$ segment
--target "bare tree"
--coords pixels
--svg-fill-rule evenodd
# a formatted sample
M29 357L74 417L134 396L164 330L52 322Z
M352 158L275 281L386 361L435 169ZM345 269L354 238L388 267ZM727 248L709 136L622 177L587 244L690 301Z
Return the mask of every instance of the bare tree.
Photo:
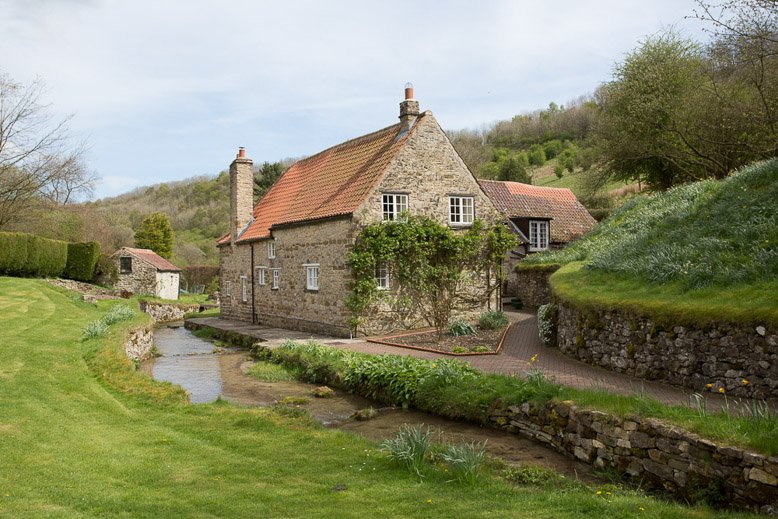
M0 74L0 229L17 218L35 198L45 198L57 203L69 203L84 195L91 195L97 176L85 167L83 159L84 145L73 145L68 128L70 117L57 121L50 115L49 106L42 103L43 85L40 79L26 85L15 82L5 75Z

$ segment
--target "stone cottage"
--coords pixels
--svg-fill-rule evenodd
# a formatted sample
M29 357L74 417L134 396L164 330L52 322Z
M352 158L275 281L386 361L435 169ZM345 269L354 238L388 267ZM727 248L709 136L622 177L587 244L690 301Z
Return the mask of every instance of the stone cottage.
M504 216L511 230L518 236L519 248L509 253L505 263L507 274L506 286L504 290L505 295L520 295L521 288L518 284L515 271L516 264L528 254L560 248L575 240L592 229L597 222L577 199L570 189L543 187L505 181L479 180L480 186L496 207Z
M223 318L348 337L353 331L349 323L351 315L345 304L353 277L347 263L348 255L361 229L371 223L395 219L403 211L428 216L455 229L467 229L476 218L494 222L501 217L455 150L431 112L420 112L412 87L407 87L400 108L399 123L334 146L290 166L260 201L252 208L252 163L242 147L230 167L231 203L231 231L219 241L220 259L221 314ZM391 288L390 272L378 272L376 282L383 288Z
M118 269L119 278L115 288L138 295L150 295L165 299L176 300L179 295L180 269L150 249L143 249L124 247L112 255Z

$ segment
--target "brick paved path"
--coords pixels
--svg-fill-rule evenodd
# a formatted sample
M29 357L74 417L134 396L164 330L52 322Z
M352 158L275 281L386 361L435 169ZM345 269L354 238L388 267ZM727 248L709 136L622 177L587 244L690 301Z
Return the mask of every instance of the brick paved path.
M692 390L672 385L664 382L648 381L588 364L566 356L556 349L543 346L539 339L536 315L523 312L506 312L514 323L506 336L501 352L497 355L458 357L478 369L489 372L521 375L530 368L529 361L537 353L536 361L530 367L543 369L548 378L562 384L581 389L601 389L624 395L645 395L670 405L690 405ZM324 344L365 353L407 355L426 359L451 358L445 355L367 342L361 339L340 339L313 335L270 327L214 318L197 318L192 321L222 329L231 330L265 340L267 345L272 347L288 339L300 340L310 338ZM707 409L711 411L721 409L725 404L725 400L720 394L705 393Z

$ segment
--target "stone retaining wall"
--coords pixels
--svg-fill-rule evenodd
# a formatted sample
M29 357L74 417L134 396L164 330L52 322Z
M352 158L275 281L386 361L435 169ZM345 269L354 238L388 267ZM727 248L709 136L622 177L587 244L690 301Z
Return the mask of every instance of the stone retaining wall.
M699 391L723 389L729 395L752 398L778 398L778 331L773 327L720 323L701 326L673 326L663 325L650 318L615 310L580 309L568 303L560 302L558 314L558 347L562 352L585 362L646 379L663 380Z
M543 267L522 269L520 264L516 269L516 293L526 307L538 307L552 301L552 292L549 283L549 278L555 271L559 269L559 265Z
M149 326L132 329L128 331L125 341L125 352L128 358L135 361L142 361L151 357L153 348L153 329Z
M169 304L145 301L140 301L140 309L151 317L156 323L163 322L168 322L182 320L185 314L197 311L202 307L198 304Z
M778 514L778 457L768 457L738 448L716 444L682 429L669 426L657 420L633 416L624 419L602 412L579 409L571 402L549 403L537 408L528 403L512 407L489 418L494 426L529 437L598 467L612 468L644 487L659 488L681 498L698 499L702 494L720 505L747 508L769 514Z

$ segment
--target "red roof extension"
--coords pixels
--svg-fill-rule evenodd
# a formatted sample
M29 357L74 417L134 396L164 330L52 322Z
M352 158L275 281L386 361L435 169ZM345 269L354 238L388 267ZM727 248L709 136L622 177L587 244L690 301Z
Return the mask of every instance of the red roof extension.
M500 211L508 217L529 218L536 217L553 218L550 227L551 242L564 243L572 241L592 229L597 222L569 189L535 186L514 182L483 180L479 180L480 186L496 207Z
M387 166L407 141L409 132L397 139L402 124L396 124L383 129L340 144L291 165L256 205L253 212L253 221L236 241L241 242L269 238L271 226L314 220L353 213L369 194L379 180ZM229 233L219 240L220 246L229 242ZM417 118L416 123L423 117L423 113Z
M160 256L152 250L148 249L143 249L124 247L118 252L125 251L150 264L160 271L172 271L179 272L182 270L165 259Z

